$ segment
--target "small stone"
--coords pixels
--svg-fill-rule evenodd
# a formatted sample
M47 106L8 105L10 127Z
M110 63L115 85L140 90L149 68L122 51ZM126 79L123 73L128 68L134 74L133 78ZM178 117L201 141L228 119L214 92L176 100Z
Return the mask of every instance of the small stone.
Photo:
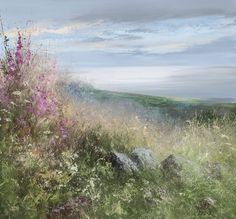
M175 179L179 181L181 181L181 173L183 169L182 158L176 156L172 154L173 155L168 156L166 159L161 162L161 169L165 177L169 179Z
M208 197L203 199L199 202L199 204L198 208L199 212L203 214L208 212L212 210L215 206L215 200L211 199L213 198Z
M217 163L207 163L205 170L205 173L211 178L216 179L218 180L222 178L222 168L221 164Z
M192 179L193 176L200 177L204 176L203 175L202 170L198 164L192 161L188 160L181 156L171 154L173 155L168 156L166 159L161 162L160 168L165 178L169 180L173 180L174 182L181 183L185 183Z

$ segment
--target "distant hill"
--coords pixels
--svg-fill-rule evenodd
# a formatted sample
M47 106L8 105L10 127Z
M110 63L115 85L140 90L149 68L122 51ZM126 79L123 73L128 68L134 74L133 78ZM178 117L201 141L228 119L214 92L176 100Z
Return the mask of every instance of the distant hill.
M91 102L96 101L102 103L111 103L121 104L127 102L140 105L149 110L153 112L156 108L161 114L174 119L179 119L183 120L190 119L194 117L198 117L203 120L208 119L206 120L212 119L218 117L222 117L227 114L227 115L236 116L236 103L234 103L232 99L218 99L216 98L207 100L175 98L171 98L130 93L118 92L103 90L99 90L94 88L88 84L78 83L73 82L66 84L65 89L72 97L79 101L87 101Z

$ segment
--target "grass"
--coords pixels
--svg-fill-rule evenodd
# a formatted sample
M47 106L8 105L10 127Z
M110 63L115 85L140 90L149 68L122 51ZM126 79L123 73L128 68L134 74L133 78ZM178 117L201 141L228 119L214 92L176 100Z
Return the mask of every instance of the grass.
M15 56L15 48L10 48L5 41L6 56L1 58L0 83L1 94L6 94L7 99L0 94L0 218L24 219L33 218L112 218L116 219L149 218L236 218L235 206L236 198L236 121L232 109L236 106L232 104L222 105L211 105L198 102L179 101L166 98L93 90L81 87L68 94L61 89L66 84L61 78L57 78L57 71L44 54L28 57L29 49L19 35L17 42L17 56ZM181 181L166 178L161 168L146 170L134 173L125 173L114 170L107 158L111 151L129 153L136 147L143 147L150 148L158 159L159 163L171 154L183 157L186 162L181 173ZM220 165L220 172L216 172L209 166ZM177 118L181 123L171 122ZM166 113L170 114L167 119Z

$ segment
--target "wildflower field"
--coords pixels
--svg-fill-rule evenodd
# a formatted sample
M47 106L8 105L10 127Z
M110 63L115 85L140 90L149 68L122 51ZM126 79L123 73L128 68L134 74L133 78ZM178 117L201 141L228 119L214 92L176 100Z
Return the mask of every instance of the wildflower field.
M0 58L0 218L16 219L41 218L95 218L102 219L109 218L126 219L187 218L236 218L236 124L235 115L226 110L221 116L201 116L202 111L196 112L197 108L192 108L182 119L181 123L163 119L157 123L141 118L132 110L126 111L103 102L83 101L77 101L63 89L67 82L61 77L55 64L47 55L38 53L31 50L31 42L19 32L16 42L10 44L9 39L5 35L1 46L2 54ZM136 147L143 147L152 150L158 161L158 166L154 168L128 172L115 170L109 158L111 152L129 153ZM170 155L183 158L186 162L178 173L178 177L166 177L163 161ZM156 103L154 98L142 96L137 102L143 106L139 109L143 111L149 102ZM163 98L163 109L173 103ZM189 116L196 113L200 113L199 117ZM129 97L137 100L137 96Z

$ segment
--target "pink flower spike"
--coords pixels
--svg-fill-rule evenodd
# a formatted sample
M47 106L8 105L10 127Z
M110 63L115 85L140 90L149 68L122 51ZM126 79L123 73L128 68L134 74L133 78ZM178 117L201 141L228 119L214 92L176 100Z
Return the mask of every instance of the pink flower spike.
M20 32L18 32L18 38L17 42L16 51L15 55L17 63L22 65L23 63L22 48L23 48L22 39Z

